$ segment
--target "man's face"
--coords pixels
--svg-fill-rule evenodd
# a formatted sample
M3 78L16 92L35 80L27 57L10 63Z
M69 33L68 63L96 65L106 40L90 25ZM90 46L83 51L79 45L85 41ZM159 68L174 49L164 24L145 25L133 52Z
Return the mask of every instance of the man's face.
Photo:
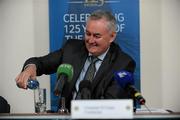
M96 56L98 56L105 52L113 41L116 35L116 33L114 32L110 32L107 27L108 22L104 19L99 19L101 20L89 20L86 25L85 38L85 42L87 50L93 55Z

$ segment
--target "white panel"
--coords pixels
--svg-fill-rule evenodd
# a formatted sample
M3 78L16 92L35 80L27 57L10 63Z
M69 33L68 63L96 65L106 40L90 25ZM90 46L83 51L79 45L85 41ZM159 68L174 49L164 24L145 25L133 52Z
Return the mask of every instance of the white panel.
M180 0L163 0L162 3L162 41L163 39L162 46L163 46L162 49L163 53L162 54L163 74L163 83L162 81L163 89L163 108L164 108L176 111L180 111L180 103L179 105L180 97L179 93L180 89L180 52L179 54L180 49L179 44L180 46L180 13L179 15L180 7Z
M161 1L159 0L141 0L140 7L140 33L141 53L140 51L141 59L141 90L146 100L147 104L147 106L152 107L161 107L162 105L162 88L161 84L162 80L162 74L161 76L162 71L161 56L161 10Z
M1 25L0 30L0 39L2 42L1 46L3 46L3 50L0 51L1 55L1 61L2 59L0 73L1 78L0 91L0 95L6 98L11 106L11 112L32 112L34 111L33 100L33 92L29 90L22 90L18 88L17 87L15 83L15 78L17 74L21 71L22 65L24 61L28 56L32 56L34 53L34 33L33 28L34 30L33 15L33 5L32 0L25 1L23 0L1 0L0 7L0 21Z
M16 86L15 79L16 75L21 71L24 61L28 58L34 56L39 56L48 53L49 47L48 19L48 0L1 0L0 3L0 43L1 41L0 48L0 54L1 58L0 65L1 66L0 73L1 78L0 81L0 95L6 98L11 106L11 113L27 113L34 112L33 91L31 90L24 90L20 89ZM50 88L49 81L49 76L43 76L39 78L41 87L47 88L48 92L48 110L50 106L50 96L49 92Z

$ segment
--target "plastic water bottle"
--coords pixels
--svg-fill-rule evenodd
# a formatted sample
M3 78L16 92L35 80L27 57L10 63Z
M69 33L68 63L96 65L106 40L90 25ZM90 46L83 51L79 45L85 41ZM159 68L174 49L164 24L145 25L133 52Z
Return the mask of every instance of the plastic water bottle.
M27 88L31 89L35 89L39 88L39 82L36 80L29 79L27 82Z

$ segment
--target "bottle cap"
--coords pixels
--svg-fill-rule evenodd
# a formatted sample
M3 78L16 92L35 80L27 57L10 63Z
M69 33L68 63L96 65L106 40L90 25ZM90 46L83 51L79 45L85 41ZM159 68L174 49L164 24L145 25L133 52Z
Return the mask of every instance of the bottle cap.
M36 80L29 79L27 83L27 87L30 89L35 89L39 88L39 82Z

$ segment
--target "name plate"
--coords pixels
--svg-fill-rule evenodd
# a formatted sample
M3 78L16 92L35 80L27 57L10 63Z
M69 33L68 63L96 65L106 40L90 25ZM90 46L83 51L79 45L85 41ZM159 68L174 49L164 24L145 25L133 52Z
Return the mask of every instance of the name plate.
M116 99L112 100L112 99L110 100L72 100L71 103L71 118L74 119L132 119L133 117L133 101L130 99Z

